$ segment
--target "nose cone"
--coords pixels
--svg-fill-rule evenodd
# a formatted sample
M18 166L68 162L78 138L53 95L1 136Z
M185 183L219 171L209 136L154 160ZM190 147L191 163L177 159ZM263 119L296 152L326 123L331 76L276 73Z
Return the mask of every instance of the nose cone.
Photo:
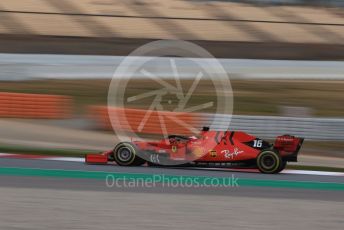
M108 161L108 156L105 154L87 154L85 157L85 163L90 164L106 164Z

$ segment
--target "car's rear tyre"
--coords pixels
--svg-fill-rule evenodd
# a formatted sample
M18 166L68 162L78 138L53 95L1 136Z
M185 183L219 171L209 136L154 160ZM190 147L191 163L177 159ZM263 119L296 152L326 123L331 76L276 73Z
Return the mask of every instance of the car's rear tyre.
M276 173L278 173L282 171L286 168L287 162L287 161L282 160L282 162L279 168Z
M256 160L257 166L260 172L268 174L272 174L280 172L282 169L283 171L283 163L282 159L278 153L271 150L264 150L266 151L262 151L258 156Z
M144 164L145 160L141 158L137 155L138 151L135 145L129 142L122 142L118 144L117 144L113 151L113 157L116 163L121 166L139 166Z

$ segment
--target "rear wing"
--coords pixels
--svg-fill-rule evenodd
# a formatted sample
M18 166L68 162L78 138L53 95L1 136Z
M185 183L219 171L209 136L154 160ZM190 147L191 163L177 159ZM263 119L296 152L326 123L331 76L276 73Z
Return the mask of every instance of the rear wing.
M304 141L304 138L292 136L293 135L283 135L277 137L274 144L274 148L278 150L280 152L289 153L287 159L289 161L297 161L297 156Z

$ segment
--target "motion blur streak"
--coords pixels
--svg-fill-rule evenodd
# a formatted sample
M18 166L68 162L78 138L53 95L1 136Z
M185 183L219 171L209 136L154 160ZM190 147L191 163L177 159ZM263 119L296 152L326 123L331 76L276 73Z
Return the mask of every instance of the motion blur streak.
M9 80L54 79L111 79L115 70L125 58L124 56L79 55L19 54L12 54L0 53L0 64L3 71L0 72L0 80ZM235 59L217 59L224 68L230 79L284 79L335 80L344 80L344 63L341 61L322 61L278 60ZM160 67L154 72L158 74L160 78L171 78L169 58L160 57L150 61L147 68L151 68L158 65ZM189 62L177 57L175 59L178 64L181 79L191 79L195 76L191 68L188 66ZM209 60L199 59L194 58L189 60L196 60L206 68L209 64ZM145 78L144 74L135 73L135 78ZM148 60L147 56L138 58L143 61ZM124 75L123 78L129 77Z
M344 27L343 0L127 0L0 0L0 230L21 229L114 229L197 229L201 230L220 229L343 229L344 141ZM218 114L214 107L204 107L196 113L178 113L178 101L193 85L196 74L185 59L164 55L148 63L146 70L156 74L155 82L138 71L129 79L129 74L120 75L128 81L123 98L132 98L162 88L161 82L178 89L179 96L170 91L160 97L159 111L174 117L181 115L181 120L198 128L213 120L211 129L222 130L224 125L231 117L230 130L247 132L267 140L282 134L296 135L305 138L297 163L288 164L284 172L274 175L256 173L252 171L231 171L227 169L212 169L140 167L121 167L114 164L102 165L88 165L83 163L85 154L113 149L118 141L129 137L115 136L110 126L109 109L128 109L130 128L138 129L140 120L145 111L151 111L152 97L141 98L107 108L109 85L116 69L132 51L150 42L162 39L186 40L202 47L218 59L225 71L221 80L230 79L231 87L226 86L215 92L214 81L204 76L183 108L196 108L228 97L229 87L233 92L233 114ZM115 176L148 177L165 174L174 177L228 178L234 175L243 186L233 188L221 187L203 188L161 187L108 187L102 178L108 174ZM141 134L153 139L161 133L155 124L157 111L153 111L152 116ZM186 130L172 122L167 122L171 131L182 133ZM203 68L208 69L207 60L196 60ZM181 79L177 83L175 78L177 71ZM171 69L172 57L176 68Z

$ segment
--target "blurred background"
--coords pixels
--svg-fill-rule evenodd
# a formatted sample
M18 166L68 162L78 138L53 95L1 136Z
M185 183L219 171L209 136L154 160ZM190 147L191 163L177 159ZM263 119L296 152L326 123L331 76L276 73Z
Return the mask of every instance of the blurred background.
M159 0L25 0L2 0L0 7L0 151L71 155L81 155L87 152L112 148L117 140L109 125L106 108L108 88L114 71L126 55L142 45L160 39L178 39L191 41L206 49L222 63L230 77L234 98L233 117L231 126L232 130L242 130L270 139L277 135L289 133L306 138L300 161L307 164L344 166L337 158L343 158L344 136L344 112L343 108L344 94L344 2L339 0L244 0L240 1L182 0L171 1ZM213 97L211 81L203 81L201 88L195 95L199 103ZM151 90L151 86L142 75L131 83L128 92ZM192 76L185 73L184 86L189 87ZM221 128L221 119L229 119L225 116L219 116L216 128ZM131 106L138 109L144 108L145 104L139 103ZM207 118L214 115L212 110L205 110ZM169 75L161 70L161 76L168 79Z

